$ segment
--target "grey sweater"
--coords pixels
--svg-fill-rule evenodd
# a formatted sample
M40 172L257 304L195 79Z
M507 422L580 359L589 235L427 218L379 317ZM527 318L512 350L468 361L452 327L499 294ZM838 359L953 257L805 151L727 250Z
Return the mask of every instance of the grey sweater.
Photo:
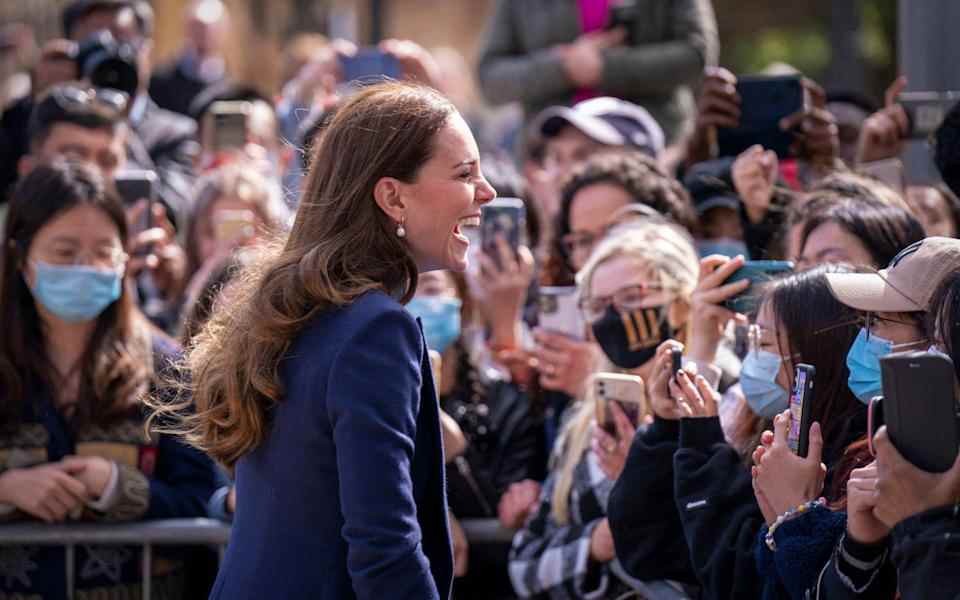
M636 0L639 16L630 32L632 45L605 50L602 80L597 89L598 94L622 98L643 106L658 120L670 142L676 141L691 123L695 108L692 89L699 81L705 66L716 64L719 46L715 16L710 0ZM478 64L478 74L482 89L488 100L496 104L517 101L522 102L528 119L547 106L572 103L576 90L566 75L559 57L552 49L555 45L572 43L581 33L577 0L498 0L493 18L488 24Z

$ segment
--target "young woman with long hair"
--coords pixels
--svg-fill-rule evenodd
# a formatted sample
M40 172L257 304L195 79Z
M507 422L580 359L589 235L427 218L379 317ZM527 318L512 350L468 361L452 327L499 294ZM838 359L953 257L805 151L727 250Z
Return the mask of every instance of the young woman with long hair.
M567 411L567 418L554 447L550 471L542 489L540 506L514 538L510 559L510 576L516 590L523 598L544 594L554 598L616 598L634 588L635 583L621 568L615 556L607 514L607 499L621 471L637 426L649 415L641 413L637 422L630 422L623 412L614 408L616 435L608 434L596 425L596 399L589 387L583 397ZM612 229L608 237L599 243L581 271L578 280L584 317L606 358L601 370L633 374L646 379L652 371L655 350L668 338L687 339L691 296L696 285L698 261L692 238L681 227L658 218L629 221ZM652 581L646 591L666 591L668 584ZM663 557L668 563L675 557Z
M106 189L99 172L77 164L58 162L37 166L19 185L12 198L3 239L3 262L0 277L0 436L0 520L39 519L49 523L79 520L109 522L205 516L205 505L216 484L210 459L171 436L145 432L143 396L151 391L162 395L179 348L152 327L138 311L125 282L127 230L126 217L120 200ZM0 597L67 598L63 548L1 547L0 552ZM77 548L76 593L107 597L139 594L142 574L138 548ZM174 598L183 595L184 557L164 553L165 566L156 565L153 589L158 598ZM38 569L17 575L17 556L28 556Z
M439 599L449 597L453 571L446 505L438 405L426 346L417 320L401 306L414 295L419 272L441 269L464 271L469 243L461 228L479 225L481 206L496 196L480 171L478 148L466 124L449 101L428 88L399 82L368 86L344 102L317 141L295 223L281 246L244 269L193 342L186 360L196 410L171 428L236 472L236 507L232 538L211 598L237 599L270 597ZM186 407L157 403L160 416Z

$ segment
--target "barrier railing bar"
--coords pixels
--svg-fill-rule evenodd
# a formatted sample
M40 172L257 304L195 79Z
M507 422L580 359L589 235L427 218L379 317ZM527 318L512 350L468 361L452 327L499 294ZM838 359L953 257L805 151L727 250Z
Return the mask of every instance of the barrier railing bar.
M65 548L65 556L66 584L68 600L74 600L75 586L75 546L72 544L68 544Z
M143 546L142 559L142 567L143 571L142 578L142 600L151 600L152 568L152 545L146 542Z

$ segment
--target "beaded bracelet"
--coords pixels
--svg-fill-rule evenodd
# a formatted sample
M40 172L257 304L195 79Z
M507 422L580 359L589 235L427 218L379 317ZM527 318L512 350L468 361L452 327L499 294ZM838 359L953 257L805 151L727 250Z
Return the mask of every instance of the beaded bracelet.
M826 501L823 497L819 499L809 501L789 510L783 514L777 517L774 523L769 526L768 531L765 537L765 542L767 546L772 552L776 552L777 546L773 536L778 527L786 522L797 518L810 511L818 506L825 506Z

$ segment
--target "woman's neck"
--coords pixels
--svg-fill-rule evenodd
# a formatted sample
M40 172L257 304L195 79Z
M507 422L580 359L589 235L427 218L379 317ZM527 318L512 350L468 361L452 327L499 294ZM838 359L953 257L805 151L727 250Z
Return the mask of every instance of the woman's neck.
M96 320L81 322L69 322L49 314L42 310L41 317L44 323L45 346L50 361L61 377L66 377L74 370L84 353L96 325Z

